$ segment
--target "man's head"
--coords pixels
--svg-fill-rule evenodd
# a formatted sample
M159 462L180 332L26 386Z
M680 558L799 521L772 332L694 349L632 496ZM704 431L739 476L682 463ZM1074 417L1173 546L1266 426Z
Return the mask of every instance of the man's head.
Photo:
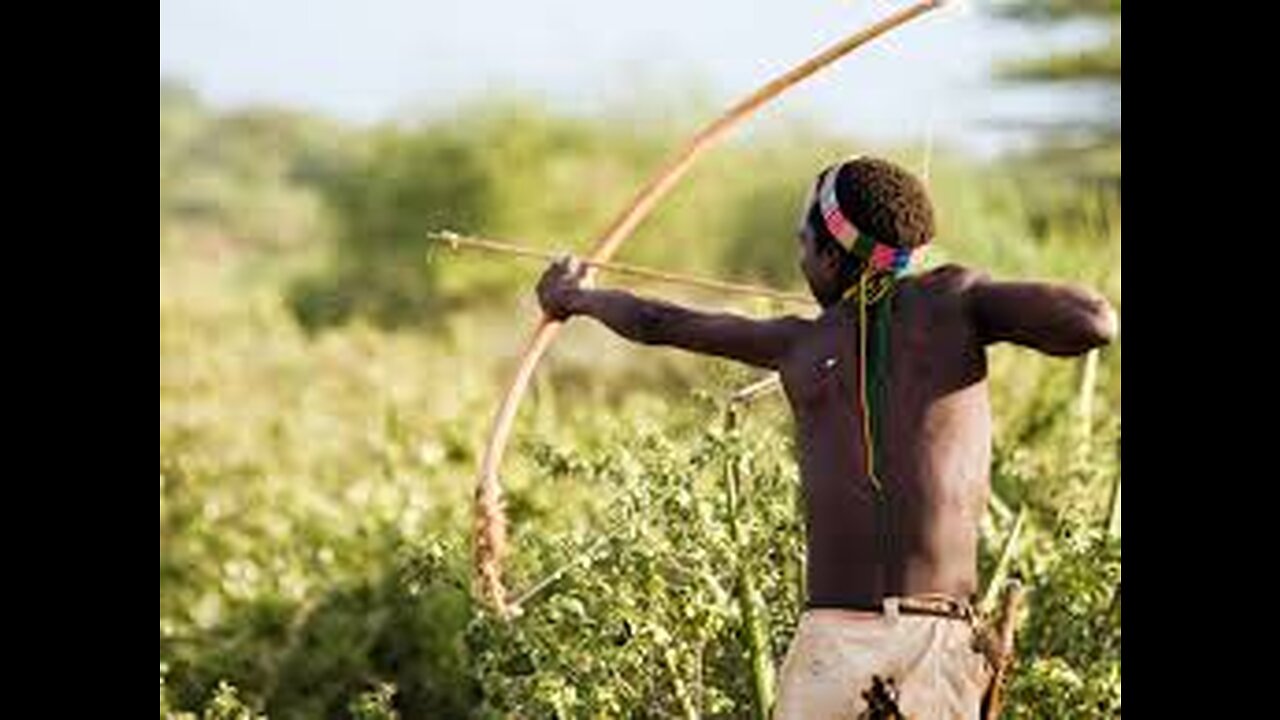
M825 306L834 304L869 265L872 273L902 270L911 251L929 242L935 231L932 207L923 184L906 171L889 162L875 158L857 157L826 168L816 177L806 201L798 232L802 255L801 268L816 299Z

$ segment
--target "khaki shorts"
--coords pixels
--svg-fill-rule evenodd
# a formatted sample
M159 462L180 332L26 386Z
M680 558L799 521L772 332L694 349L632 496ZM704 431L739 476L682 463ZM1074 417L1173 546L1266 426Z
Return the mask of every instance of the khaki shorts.
M781 670L777 705L774 714L775 720L877 717L896 717L868 710L873 704L882 709L895 705L902 716L920 720L939 718L979 718L981 701L992 674L987 658L975 649L973 626L963 620L925 615L877 614L837 609L811 609L804 613Z

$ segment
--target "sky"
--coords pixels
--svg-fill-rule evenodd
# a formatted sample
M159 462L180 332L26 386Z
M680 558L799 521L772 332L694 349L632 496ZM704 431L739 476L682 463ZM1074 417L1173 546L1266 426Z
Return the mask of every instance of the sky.
M367 123L442 113L479 97L512 93L537 98L563 111L590 114L628 106L665 93L672 98L695 90L722 107L830 43L908 4L900 0L681 1L485 0L162 0L160 7L160 76L183 79L219 108L266 103L316 111L348 121ZM1071 47L1104 32L1081 22L1053 28L999 21L965 4L951 4L885 36L796 88L765 112L767 118L816 121L833 130L878 142L919 142L926 138L983 154L1007 147L1015 137L997 127L1018 120L1050 120L1081 111L1081 95L1052 90L1013 90L990 81L992 66L1000 59Z

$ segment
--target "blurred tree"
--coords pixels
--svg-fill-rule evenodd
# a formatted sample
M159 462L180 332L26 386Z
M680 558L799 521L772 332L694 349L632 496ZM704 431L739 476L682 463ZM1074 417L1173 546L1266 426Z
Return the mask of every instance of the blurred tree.
M989 0L988 6L997 16L1032 25L1058 25L1069 22L1105 27L1105 39L1093 41L1077 49L1009 60L996 66L996 77L1020 85L1053 85L1080 95L1091 112L1038 123L1031 128L1040 141L1033 159L1038 164L1050 163L1057 169L1087 180L1100 181L1119 190L1121 169L1121 0Z

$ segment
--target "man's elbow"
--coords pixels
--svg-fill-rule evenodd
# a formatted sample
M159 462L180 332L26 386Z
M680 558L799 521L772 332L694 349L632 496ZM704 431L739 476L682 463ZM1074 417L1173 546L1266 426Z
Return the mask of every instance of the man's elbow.
M1081 338L1082 352L1110 344L1118 334L1118 316L1111 304L1103 296L1091 294L1084 302L1084 310L1082 314L1081 331Z

